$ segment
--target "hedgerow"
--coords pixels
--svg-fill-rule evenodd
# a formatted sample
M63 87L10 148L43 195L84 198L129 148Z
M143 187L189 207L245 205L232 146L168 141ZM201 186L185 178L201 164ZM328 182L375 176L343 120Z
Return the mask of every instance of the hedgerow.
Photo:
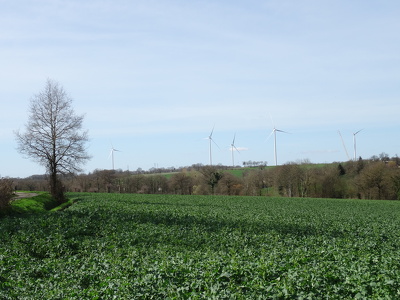
M0 178L0 212L3 211L9 207L11 198L12 198L13 194L13 183L11 179L5 178Z

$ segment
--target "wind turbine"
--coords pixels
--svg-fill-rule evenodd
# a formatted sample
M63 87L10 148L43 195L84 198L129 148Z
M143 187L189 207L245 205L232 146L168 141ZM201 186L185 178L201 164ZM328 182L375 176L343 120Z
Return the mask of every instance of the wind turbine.
M235 144L235 140L236 132L235 134L231 145L232 159L232 164L233 168L235 166L234 163L234 153L235 149L238 153L240 153L238 149L236 148L234 142Z
M121 152L121 151L114 148L112 144L111 146L111 149L109 157L109 159L111 155L112 159L112 170L114 170L114 152L116 151Z
M277 149L276 136L276 132L288 133L287 134L289 133L282 130L276 128L274 124L274 127L268 138L273 134L274 136L274 150L275 166L279 165L277 163ZM272 117L271 120L272 122Z
M354 151L354 160L358 159L356 157L356 136L359 132L363 130L364 129L361 129L357 131L358 132L353 133L353 137Z
M273 129L268 138L273 134L274 134L274 150L275 166L279 165L277 163L277 153L276 136L276 132L289 133L282 130L276 128L271 115L270 113L269 116L273 126Z
M210 165L212 165L212 141L219 149L219 147L216 143L212 138L213 130L214 132L215 124L210 134L207 139L209 140L209 157Z

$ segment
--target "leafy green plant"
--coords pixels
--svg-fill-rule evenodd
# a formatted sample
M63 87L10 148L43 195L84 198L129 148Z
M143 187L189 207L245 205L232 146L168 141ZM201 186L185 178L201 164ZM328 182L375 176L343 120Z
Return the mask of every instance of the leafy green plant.
M317 299L323 298L344 299L394 299L400 297L400 219L398 202L349 200L248 197L106 194L86 194L70 193L68 197L82 199L60 212L0 219L0 298L9 299L19 298L40 299L66 298L73 299L284 299L290 298Z

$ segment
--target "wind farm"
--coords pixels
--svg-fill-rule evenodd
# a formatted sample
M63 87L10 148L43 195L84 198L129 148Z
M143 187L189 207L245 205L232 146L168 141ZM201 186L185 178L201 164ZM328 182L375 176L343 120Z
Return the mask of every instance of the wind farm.
M27 6L2 10L5 30L16 29L4 35L5 55L10 55L4 66L5 74L24 70L25 77L7 76L1 98L9 100L2 107L3 116L0 136L4 158L1 172L3 176L27 176L43 172L43 168L28 160L19 161L12 132L21 126L30 96L42 86L43 79L49 76L63 84L76 103L76 111L87 115L84 126L89 129L91 160L82 167L85 172L102 169L152 169L155 161L162 167L175 167L199 163L206 165L241 165L243 161L267 161L270 167L307 158L314 164L369 157L383 151L394 154L399 150L398 139L398 41L392 38L396 33L398 4L391 1L377 11L370 2L361 13L356 6L343 1L333 8L325 4L312 5L312 15L307 14L307 6L287 5L278 2L270 7L259 0L250 5L239 2L232 5L222 2L215 4L215 15L208 16L208 5L199 12L196 4L173 8L169 18L163 2L157 2L155 12L150 5L144 5L143 18L137 18L135 5L128 2L126 11L119 5L102 9L100 4L93 8L103 20L117 42L112 44L100 34L93 36L92 26L95 22L84 13L77 16L71 5L64 10L41 9L41 22L29 22L34 15ZM79 38L70 40L75 50L65 49L65 59L58 59L54 56L62 47L51 38L53 25L59 26L63 41L75 36L94 39L100 46L98 55L94 55L91 43L80 44ZM22 44L43 31L45 44L41 49L34 43L20 49L21 56L7 38L13 36ZM62 12L73 17L57 18L60 23L52 24L46 14L54 16ZM108 160L110 138L123 153L115 151ZM351 27L360 29L356 40L347 33ZM228 148L236 131L235 152ZM280 26L282 20L288 23L293 32ZM325 25L332 35L320 35ZM345 150L337 133L339 128L346 146ZM140 47L129 38L136 34ZM163 12L163 18L153 17L156 11ZM268 126L268 113L276 123ZM82 27L67 23L76 19ZM342 12L349 12L344 23ZM273 131L268 144L264 139ZM308 18L317 26L309 27ZM238 142L249 150L240 150ZM232 14L225 13L228 8L233 9ZM222 31L209 30L220 26ZM368 22L375 16L378 22ZM20 109L16 115L15 102ZM241 23L243 32L237 33ZM12 16L21 14L21 18L8 17ZM62 29L70 27L71 33ZM358 132L362 127L369 130ZM75 74L81 74L79 81Z
M273 159L267 160L264 159L271 155L267 151L263 159L268 162L269 161L268 165L272 165L277 166L281 164L278 159L279 157L279 150L285 150L282 148L289 148L287 140L282 142L279 148L278 141L278 136L280 133L287 134L292 134L289 132L281 129L273 125L272 129L266 140L268 142L272 136L273 142L273 146L271 151ZM357 143L356 136L365 129L362 129L352 133L353 139L353 146L354 152L351 158L347 148L345 140L341 131L337 129L337 132L340 138L341 146L345 155L348 160L357 160ZM212 144L218 147L219 150L221 150L218 145L213 136L215 132L215 125L206 139L208 140L208 149L209 165L213 165L213 158L215 158L213 152L213 148ZM236 131L233 135L233 138L228 149L230 153L231 159L231 165L234 166L238 164L235 158L235 153L240 155L242 147L236 147L236 140L237 134ZM327 150L326 153L333 152L342 152L339 150ZM242 148L245 150L252 150L247 148ZM287 159L284 163L288 163Z
M163 149L169 142L168 138L161 139L158 147L143 150L139 148L122 152L119 147L123 145L120 140L118 148L110 145L108 159L111 170L121 169L121 166L134 166L133 170L139 168L143 169L166 168L188 166L194 164L198 164L215 166L219 165L232 166L244 166L244 162L253 161L263 161L269 166L277 166L291 162L306 160L315 163L324 163L329 162L327 157L335 155L340 159L334 161L353 160L355 155L366 157L364 149L364 138L358 143L359 134L363 133L365 129L352 132L336 130L336 135L339 139L334 136L335 130L324 134L331 137L330 145L326 142L321 142L321 148L309 148L308 152L300 148L305 138L309 138L310 134L290 127L286 131L286 126L272 126L266 139L262 137L268 127L253 131L231 130L217 124L211 127L210 131L201 139L202 132L197 139L190 138L193 134L180 137L183 141L187 139L186 149L175 147L176 139L166 149L174 155L178 155L181 159L174 164L170 164L162 159L158 159L147 162L143 159L145 153L153 153L153 157L161 157ZM348 149L350 145L349 137L354 138L353 132L357 138L350 147L355 148L355 152L350 155ZM313 156L318 153L320 160L311 160L309 153ZM154 161L157 161L157 167L155 167ZM224 144L228 145L225 147L219 147ZM185 155L190 152L190 156Z
M0 144L2 152L0 164L0 299L208 299L400 299L400 120L400 37L400 1L261 1L34 1L3 1L0 9L2 70ZM60 88L42 88L46 78Z

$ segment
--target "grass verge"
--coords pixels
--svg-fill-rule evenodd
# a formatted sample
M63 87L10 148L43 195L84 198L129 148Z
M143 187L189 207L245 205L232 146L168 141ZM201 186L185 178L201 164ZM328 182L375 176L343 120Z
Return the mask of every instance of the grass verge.
M48 211L50 209L55 207L55 202L52 198L50 194L45 192L37 192L38 195L33 197L17 199L12 201L11 204L12 212L17 214L34 213L40 213Z
M62 204L57 206L57 203L51 196L48 192L35 192L39 195L33 197L17 199L11 202L11 214L19 214L40 213L44 213L50 211L54 212L55 211L59 211L64 209L68 207L74 203L79 199L77 198L71 198L66 202Z
M70 199L66 202L58 206L51 209L50 211L52 212L61 211L67 208L72 205L81 198L72 198Z

